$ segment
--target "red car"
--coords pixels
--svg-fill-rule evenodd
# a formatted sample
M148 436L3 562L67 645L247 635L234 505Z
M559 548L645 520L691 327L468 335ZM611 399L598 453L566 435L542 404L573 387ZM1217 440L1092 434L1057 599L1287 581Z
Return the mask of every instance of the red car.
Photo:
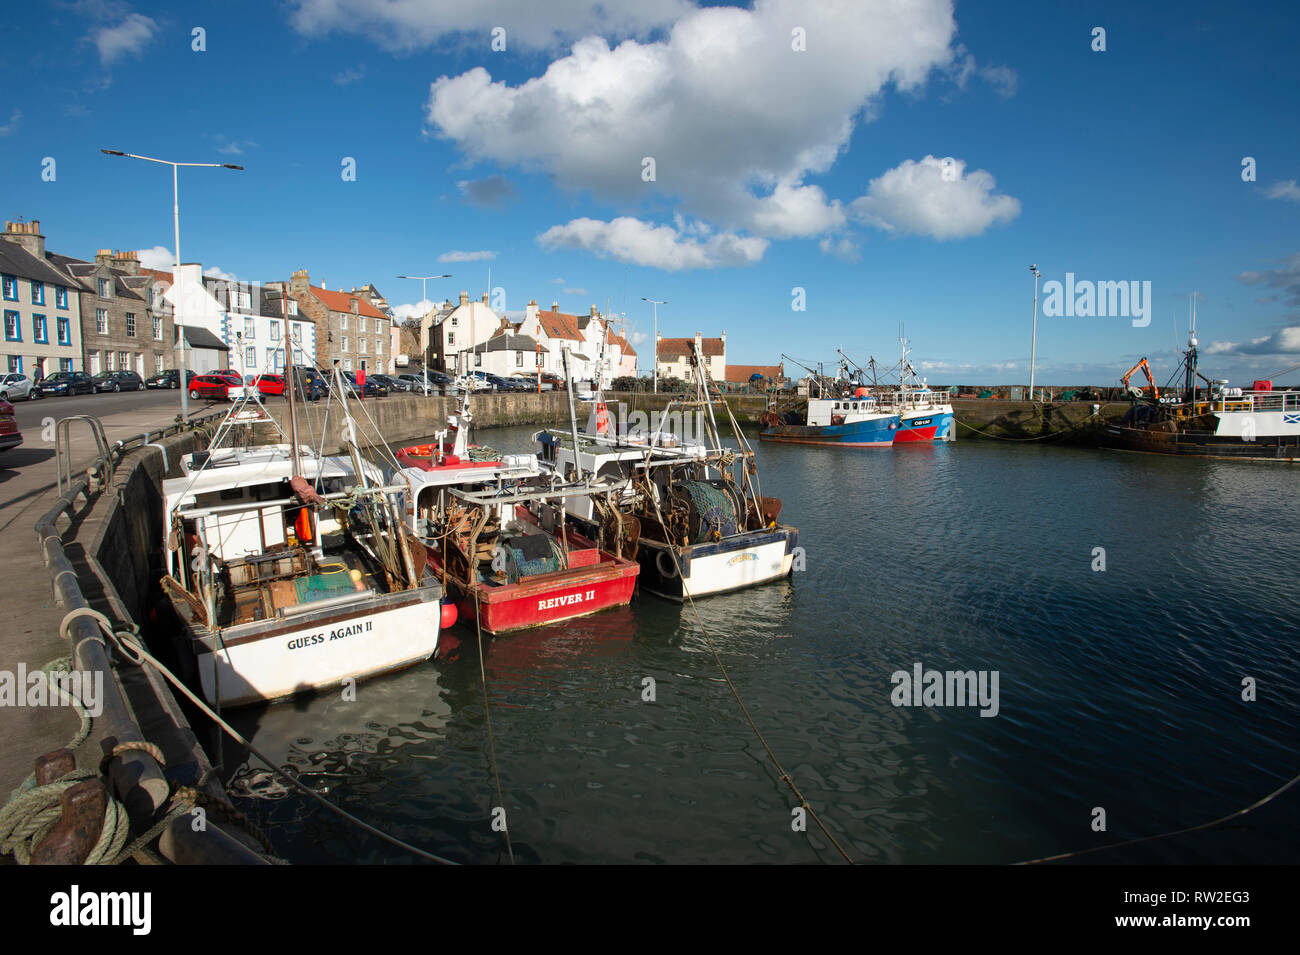
M285 396L286 381L283 375L275 374L263 374L256 378L253 383L262 396Z
M189 398L194 399L205 398L219 400L229 400L229 388L242 386L242 381L237 373L229 372L218 372L197 376L190 381Z
M0 401L0 451L7 450L22 443L23 439L15 418L13 406L5 401Z

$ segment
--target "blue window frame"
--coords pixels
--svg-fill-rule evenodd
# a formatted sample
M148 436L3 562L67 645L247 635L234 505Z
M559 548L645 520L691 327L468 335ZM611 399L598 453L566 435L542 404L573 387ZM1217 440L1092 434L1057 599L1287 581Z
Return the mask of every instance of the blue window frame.
M21 334L20 319L18 311L4 310L4 328L6 341L22 341Z
M32 304L45 305L45 300L44 283L34 280L30 281L31 289L31 300Z
M68 309L68 289L58 285L55 290L55 304L58 309Z
M70 323L68 318L62 317L57 317L57 328L58 344L63 345L70 345Z
M48 331L47 327L46 316L42 314L33 314L33 340L35 343L48 344Z
M8 358L8 370L10 373L23 374L23 361L22 356L9 355Z
M3 298L7 300L14 301L18 301L17 280L15 277L8 275L2 275L2 282Z

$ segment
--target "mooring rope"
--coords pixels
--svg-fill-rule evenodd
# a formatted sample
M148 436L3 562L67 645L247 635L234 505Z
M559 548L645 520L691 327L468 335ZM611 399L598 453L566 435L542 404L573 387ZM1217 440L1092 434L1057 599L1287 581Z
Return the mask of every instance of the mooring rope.
M380 839L421 858L444 864L453 865L457 863L414 846L373 826L334 804L300 781L278 767L246 738L231 726L146 649L136 633L126 630L115 630L108 618L96 611L84 609L72 613L94 617L107 637L131 662L141 665L146 661L226 733L264 763L272 773L330 811Z
M789 773L785 770L754 721L748 709L731 679L718 651L709 635L687 586L675 548L670 539L666 543L679 579L681 579L683 592L695 616L697 624L731 692L749 725L778 772L780 780L788 786L797 799L801 808L810 815L816 824L835 849L846 862L853 865L853 860L829 831L817 812L808 802ZM656 494L649 493L660 524L671 535L660 509ZM650 454L646 452L647 472Z
M509 832L509 821L506 813L502 793L498 765L496 757L485 672L479 596L477 587L474 591L478 654L485 722L487 730L490 759L497 797L497 804L503 812L503 830L507 852L511 865L516 864ZM471 557L470 574L475 574L475 560Z
M1110 850L1213 828L1232 819L1241 817L1261 807L1282 794L1300 782L1300 775L1298 775L1249 806L1208 822L1169 832L1126 840L1121 842L1022 861L1015 865L1029 865L1048 862Z

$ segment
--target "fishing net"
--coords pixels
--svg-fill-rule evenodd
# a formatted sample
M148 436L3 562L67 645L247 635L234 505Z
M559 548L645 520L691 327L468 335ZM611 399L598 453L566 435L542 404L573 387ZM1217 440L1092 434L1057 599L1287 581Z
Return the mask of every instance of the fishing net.
M520 536L501 539L500 544L505 556L505 574L511 584L523 578L564 570L567 566L564 555L557 542L547 534L526 534Z
M725 537L734 535L741 530L737 502L732 493L718 482L692 480L678 482L673 485L673 495L688 502L691 513L690 527L692 543L701 543L716 536Z

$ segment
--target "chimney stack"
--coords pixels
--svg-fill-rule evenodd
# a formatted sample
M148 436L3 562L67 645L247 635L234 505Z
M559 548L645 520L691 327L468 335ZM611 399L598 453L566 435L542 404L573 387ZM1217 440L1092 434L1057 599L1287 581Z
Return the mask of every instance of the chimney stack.
M467 291L461 291L459 294L459 305L464 306L468 304L468 295Z
M40 220L32 220L26 223L5 221L5 238L19 245L35 257L43 260L45 256L44 237L40 232Z

